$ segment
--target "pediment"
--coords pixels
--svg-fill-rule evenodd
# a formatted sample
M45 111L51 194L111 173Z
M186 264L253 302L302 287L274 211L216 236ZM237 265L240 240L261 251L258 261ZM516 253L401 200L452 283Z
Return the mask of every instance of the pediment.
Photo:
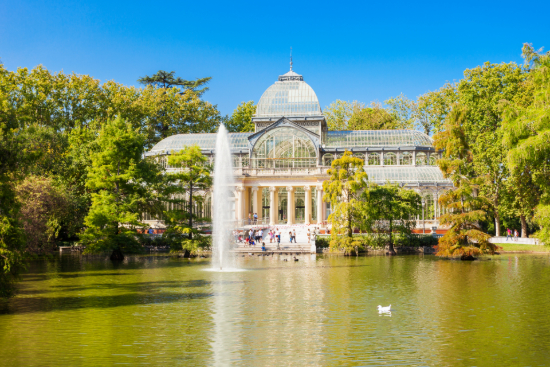
M255 144L258 139L263 135L275 129L282 127L290 127L295 129L301 132L306 134L312 141L317 149L319 149L321 141L319 135L283 117L278 120L264 129L248 137L249 146L251 151Z

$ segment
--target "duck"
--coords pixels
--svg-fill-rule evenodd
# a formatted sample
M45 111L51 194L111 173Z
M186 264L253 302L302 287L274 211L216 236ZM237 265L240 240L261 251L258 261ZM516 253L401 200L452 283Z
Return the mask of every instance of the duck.
M300 260L295 257L294 258L294 261L298 261Z
M391 303L389 306L385 307L384 307L380 305L378 305L378 311L381 312L390 312L391 310Z

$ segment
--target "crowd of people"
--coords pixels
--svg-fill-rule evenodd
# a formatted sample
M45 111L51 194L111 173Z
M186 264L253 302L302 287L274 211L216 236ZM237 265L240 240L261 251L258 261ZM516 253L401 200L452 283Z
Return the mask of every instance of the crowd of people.
M266 246L263 244L264 236L264 232L263 228L257 229L250 228L248 232L244 232L244 234L240 234L236 235L236 242L243 243L248 246L254 246L262 242L262 247ZM277 249L280 249L280 245L282 240L283 232L278 228L270 229L265 235L265 242L268 238L270 243L277 243ZM319 229L316 227L312 230L308 229L307 234L307 242L309 243L313 240L315 240L315 236L320 233ZM289 243L297 243L296 238L297 238L296 229L291 229L293 230L289 230L287 239Z

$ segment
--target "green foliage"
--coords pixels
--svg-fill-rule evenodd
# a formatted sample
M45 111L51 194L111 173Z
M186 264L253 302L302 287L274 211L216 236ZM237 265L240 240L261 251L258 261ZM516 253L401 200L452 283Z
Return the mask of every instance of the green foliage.
M176 153L172 153L168 158L168 164L178 170L167 174L168 184L165 189L165 201L172 204L175 209L163 212L167 229L166 234L173 237L174 249L192 252L207 245L207 240L201 235L201 231L194 226L197 222L209 220L209 218L200 218L193 209L195 205L204 205L204 192L208 191L212 185L211 168L206 157L201 152L197 145L188 147Z
M386 110L378 103L371 103L371 106L366 108L360 109L354 112L348 123L348 128L352 130L380 130L403 129L409 128L410 126L404 124Z
M16 186L17 199L22 204L19 213L20 222L22 222L27 242L26 251L37 254L44 253L55 249L55 241L59 235L63 224L70 222L74 216L71 210L71 199L69 194L64 187L56 185L51 178L33 176L29 176Z
M363 193L368 184L367 176L363 168L364 164L363 160L352 156L350 151L346 151L341 157L333 161L331 167L327 172L330 176L330 179L323 182L323 189L325 193L323 200L331 203L333 210L328 219L332 224L332 239L337 247L352 246L348 239L352 237L354 227L363 230L367 230L371 225L371 221L369 217L365 216L367 203L363 197ZM342 234L345 236L338 236Z
M354 113L365 108L364 104L357 101L350 102L348 101L336 100L324 109L323 113L326 118L329 130L335 131L338 130L349 130L348 122Z
M543 54L535 51L531 45L526 44L523 49L527 64L533 64L533 69L529 72L525 89L531 93L531 98L516 99L512 102L504 104L503 109L505 120L503 126L504 136L503 141L504 147L509 149L507 156L507 164L511 172L517 172L519 177L518 181L521 185L520 189L526 196L527 205L525 209L529 211L534 208L534 204L538 201L533 219L540 227L540 231L535 234L543 243L550 244L550 181L548 157L550 156L550 147L548 143L550 135L550 53ZM537 187L539 191L537 197L533 198L533 187Z
M236 108L226 124L228 131L233 132L254 132L255 127L252 121L252 117L256 112L256 106L252 100L247 102L243 102Z
M145 85L152 85L158 88L163 88L165 89L173 87L180 87L184 91L191 91L198 95L199 97L206 92L209 88L204 86L212 79L211 77L201 78L194 80L185 80L180 77L175 78L175 71L168 72L161 70L151 76L146 76L138 79L138 82ZM197 88L204 87L201 89Z
M476 196L475 192L478 186L469 180L460 180L460 184L456 189L450 190L440 198L440 203L446 206L449 212L440 217L440 225L451 227L439 241L437 256L451 257L455 257L459 256L464 257L473 256L481 254L493 254L498 250L498 246L489 242L490 235L483 232L479 224L486 219L486 209L489 205L486 199L480 196Z
M158 183L162 176L156 165L142 158L144 137L131 127L130 123L118 118L106 123L101 129L97 138L98 150L91 154L91 164L86 181L86 187L92 191L92 205L85 219L86 229L82 236L83 242L87 246L86 251L91 253L106 251L134 251L139 245L136 236L136 227L143 225L139 221L141 213L147 212L155 214L160 212L160 201L157 196L160 188Z
M409 235L412 231L415 225L415 218L421 209L421 198L419 194L414 191L400 187L398 184L391 184L389 183L381 186L377 185L372 185L368 191L368 199L370 216L376 220L375 231L388 233L388 244L390 253L394 253L394 233L398 233L404 235Z

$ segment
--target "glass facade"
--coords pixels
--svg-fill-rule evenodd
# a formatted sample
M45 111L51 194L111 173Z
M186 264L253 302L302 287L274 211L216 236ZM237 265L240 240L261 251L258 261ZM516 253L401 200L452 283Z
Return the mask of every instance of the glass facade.
M431 138L422 132L411 130L380 130L376 131L366 130L358 131L328 131L324 144L327 147L345 148L352 147L387 146L424 146L431 147L433 143Z
M179 151L187 146L198 145L203 150L214 150L215 148L217 134L213 133L205 133L203 134L180 134L169 137L156 144L146 155L166 154L175 151ZM244 150L249 148L248 137L254 133L230 133L229 136L231 147L231 149L236 150L242 149Z
M280 127L269 131L260 137L256 143L253 150L251 159L253 168L286 168L317 167L316 152L314 144L306 134L291 127Z
M257 106L256 113L256 117L279 116L321 116L322 112L316 95L312 88L303 81L296 80L294 81L278 81L267 89L263 94Z

